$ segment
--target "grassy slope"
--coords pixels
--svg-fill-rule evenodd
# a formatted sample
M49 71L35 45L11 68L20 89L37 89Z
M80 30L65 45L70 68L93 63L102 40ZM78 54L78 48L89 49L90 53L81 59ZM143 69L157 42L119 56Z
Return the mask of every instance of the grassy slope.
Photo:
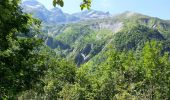
M79 22L80 23L73 23L64 25L60 25L48 28L49 30L50 28L51 33L50 35L58 41L62 42L62 43L70 46L70 48L68 49L63 50L60 48L61 52L59 52L61 54L65 56L74 60L75 59L78 65L79 64L80 64L87 61L91 58L98 54L108 46L111 45L117 49L118 50L132 50L141 49L143 44L147 41L153 39L161 41L168 41L170 36L170 23L167 21L156 18L154 18L135 13L127 12L122 14L121 14L114 17L103 19L92 20ZM58 53L59 48L55 50L57 51ZM83 53L84 57L82 55Z

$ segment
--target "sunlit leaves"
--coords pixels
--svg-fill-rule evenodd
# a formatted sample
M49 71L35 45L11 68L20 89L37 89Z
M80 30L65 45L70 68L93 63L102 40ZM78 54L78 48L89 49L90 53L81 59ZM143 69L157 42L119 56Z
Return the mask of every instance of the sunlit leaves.
M91 5L91 0L83 0L83 2L80 6L81 10L86 9L84 8L90 9Z
M90 9L91 5L91 0L83 0L83 1L80 6L81 10L86 9ZM53 0L53 5L55 8L57 4L58 5L62 7L64 6L64 1L62 0Z
M64 6L64 4L63 0L53 0L53 5L55 8L57 4L58 5L62 7Z

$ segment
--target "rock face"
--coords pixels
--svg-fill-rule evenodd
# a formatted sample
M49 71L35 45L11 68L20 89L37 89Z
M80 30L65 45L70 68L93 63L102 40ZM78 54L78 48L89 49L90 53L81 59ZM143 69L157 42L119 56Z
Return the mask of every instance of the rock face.
M42 20L45 22L48 22L48 18L50 14L50 11L47 10L44 5L43 5L35 0L27 0L25 1L21 4L21 5L23 9L24 12L32 14L33 16Z
M59 41L58 41L51 37L47 37L45 41L45 44L49 46L50 48L54 49L59 47L60 48L64 50L66 49L70 49L70 46Z
M91 9L93 10L87 10L73 14L71 14L81 19L82 20L96 19L99 19L109 17L111 16L109 12L106 12L98 11Z
M49 20L48 18L49 21L47 22L52 23L59 23L66 22L67 18L66 20L66 15L63 13L61 9L57 8L54 8L50 10L51 14L49 16Z
M38 2L39 1L33 0L27 0L23 2L21 6L22 6L24 12L32 14L33 16L40 19L41 20L43 21L41 22L48 23L55 23L53 24L58 23L56 24L61 23L65 23L67 20L67 16L63 13L61 9L57 8L54 8L50 10L46 9L45 6Z
M112 31L114 33L118 32L119 31L123 28L123 22L120 22L118 21L113 23L109 22L103 22L95 24L90 25L90 29L100 30L103 29L108 29Z
M32 14L34 17L38 18L43 21L41 22L52 24L61 24L66 23L75 22L83 20L92 19L104 18L110 16L109 12L105 12L107 13L100 11L92 10L80 12L79 13L71 14L64 13L61 9L57 8L57 7L50 10L49 10L43 5L37 1L35 0L27 0L25 1L21 4L21 5L23 9L24 12Z

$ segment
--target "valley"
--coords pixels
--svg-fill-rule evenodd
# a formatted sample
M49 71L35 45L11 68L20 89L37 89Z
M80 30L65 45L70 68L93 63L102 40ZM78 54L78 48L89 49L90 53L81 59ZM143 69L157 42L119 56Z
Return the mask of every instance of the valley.
M109 12L100 11L92 9L70 14L57 7L49 9L37 0L26 0L22 1L18 0L11 0L5 0L0 3L0 73L0 100L80 100L170 100L170 20L167 20L156 17L149 16L138 12L127 11L113 15ZM62 4L62 0L54 0L53 4L59 2Z
M23 3L24 11L28 13L33 13L33 16L42 20L42 30L46 38L45 39L47 45L53 49L60 55L73 60L79 65L88 61L97 55L102 51L109 45L111 45L119 51L126 50L140 50L146 42L153 40L166 42L169 41L170 31L170 24L168 21L157 18L144 15L138 13L127 11L121 14L118 14L114 16L110 15L109 12L104 12L92 10L88 11L88 10L78 13L72 14L67 14L63 12L59 8L55 8L51 10L52 15L47 13L51 13L41 4L35 1L27 2ZM34 10L27 11L31 5L32 2L32 6L37 7L41 6L44 10L36 8L33 8ZM52 17L46 17L42 18L37 16L40 14L47 14ZM65 18L71 18L69 17L76 18L71 21ZM52 20L47 22L47 19ZM169 47L164 49L169 50ZM57 20L61 21L63 22L58 22ZM165 44L168 45L170 44Z

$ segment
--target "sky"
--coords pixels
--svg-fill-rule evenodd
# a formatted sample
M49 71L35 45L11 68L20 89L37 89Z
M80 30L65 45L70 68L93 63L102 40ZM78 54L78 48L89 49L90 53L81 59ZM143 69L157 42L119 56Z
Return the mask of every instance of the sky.
M114 14L118 14L127 11L137 12L140 13L154 17L158 17L164 19L170 19L170 0L93 0L91 9L102 11L109 12L114 15ZM64 12L72 14L73 13L81 11L79 5L80 5L82 0L64 0L65 4L63 8L62 9ZM52 0L36 0L43 4L49 9L53 8L52 4Z

